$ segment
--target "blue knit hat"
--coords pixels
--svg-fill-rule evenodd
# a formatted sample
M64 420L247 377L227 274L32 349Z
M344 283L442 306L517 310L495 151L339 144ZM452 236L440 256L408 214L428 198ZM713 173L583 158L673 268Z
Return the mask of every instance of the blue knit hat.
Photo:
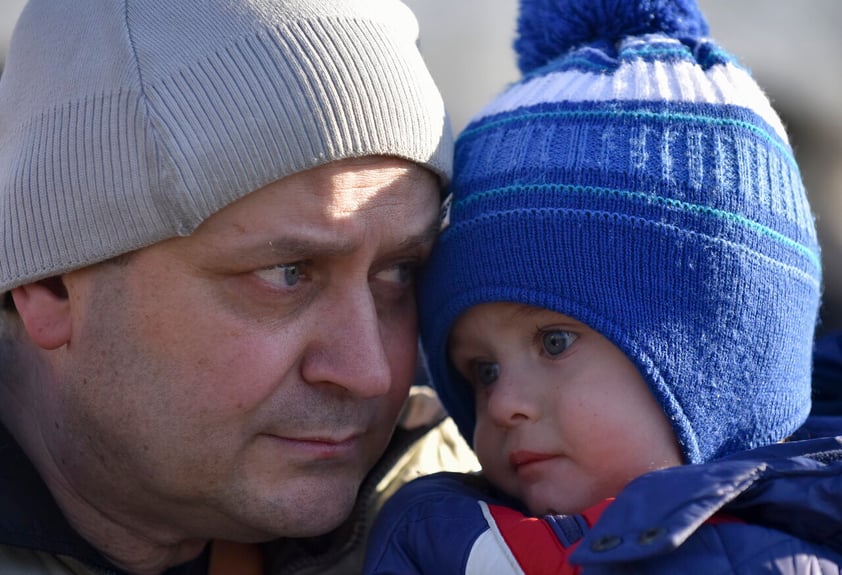
M447 337L458 315L481 302L514 302L546 308L574 317L605 335L635 363L672 424L687 462L702 462L783 439L801 425L810 410L811 347L820 295L821 266L813 219L798 168L782 124L750 74L707 36L707 24L693 1L637 0L522 1L517 46L523 78L494 99L467 127L457 140L451 196L443 208L442 233L420 287L422 337L431 373L445 405L470 443L475 422L473 394L448 361Z

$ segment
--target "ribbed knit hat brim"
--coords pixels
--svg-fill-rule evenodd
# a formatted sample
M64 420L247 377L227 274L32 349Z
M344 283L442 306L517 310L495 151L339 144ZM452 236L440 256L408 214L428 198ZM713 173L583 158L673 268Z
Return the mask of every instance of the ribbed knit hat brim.
M395 156L425 165L447 182L451 168L452 141L442 99L417 49L417 23L405 5L390 1L196 1L134 0L129 2L82 0L71 2L31 0L17 25L0 85L0 217L3 251L0 261L0 293L24 283L78 268L178 235L187 235L210 215L244 195L285 176L335 160L372 155Z

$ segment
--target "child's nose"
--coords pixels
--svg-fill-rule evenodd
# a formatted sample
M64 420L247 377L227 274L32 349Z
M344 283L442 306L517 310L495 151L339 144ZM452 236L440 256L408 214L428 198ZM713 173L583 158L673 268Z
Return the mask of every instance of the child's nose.
M502 427L512 427L524 422L537 419L540 414L540 401L535 392L534 386L527 381L503 370L501 370L497 380L490 393L488 400L488 412L490 417L495 424Z

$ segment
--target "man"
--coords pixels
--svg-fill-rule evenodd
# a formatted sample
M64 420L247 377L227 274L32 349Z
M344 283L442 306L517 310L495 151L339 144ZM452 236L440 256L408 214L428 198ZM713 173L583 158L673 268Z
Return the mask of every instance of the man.
M3 239L0 286L3 297L0 389L2 522L0 529L0 572L204 573L211 561L208 540L248 543L336 534L353 509L361 483L386 448L416 369L416 327L413 272L426 257L435 235L440 185L448 178L452 145L441 99L416 49L417 24L406 7L392 0L200 0L177 2L166 0L30 0L17 25L0 85L0 222ZM273 557L288 556L289 545L274 543Z

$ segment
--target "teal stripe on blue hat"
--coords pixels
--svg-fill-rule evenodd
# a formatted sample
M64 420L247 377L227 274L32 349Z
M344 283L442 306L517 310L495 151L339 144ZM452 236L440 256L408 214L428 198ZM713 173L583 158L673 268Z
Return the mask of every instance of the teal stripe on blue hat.
M469 125L457 143L458 185L483 180L516 181L518 186L562 185L613 191L610 196L645 206L667 208L678 218L684 214L699 216L695 232L706 233L706 227L727 221L757 231L773 241L786 244L809 258L817 271L820 265L813 218L791 149L766 123L749 109L727 105L640 102L584 103L558 102L500 114ZM456 197L454 211L503 186L488 187L481 181L477 190ZM516 197L515 202L537 201L542 195ZM605 200L594 197L580 200L602 206ZM568 197L555 195L551 202L573 201ZM540 148L522 145L528 141L540 141ZM757 250L771 249L765 242L758 242ZM618 209L623 211L641 209L630 205ZM684 226L685 220L675 219L674 224Z

